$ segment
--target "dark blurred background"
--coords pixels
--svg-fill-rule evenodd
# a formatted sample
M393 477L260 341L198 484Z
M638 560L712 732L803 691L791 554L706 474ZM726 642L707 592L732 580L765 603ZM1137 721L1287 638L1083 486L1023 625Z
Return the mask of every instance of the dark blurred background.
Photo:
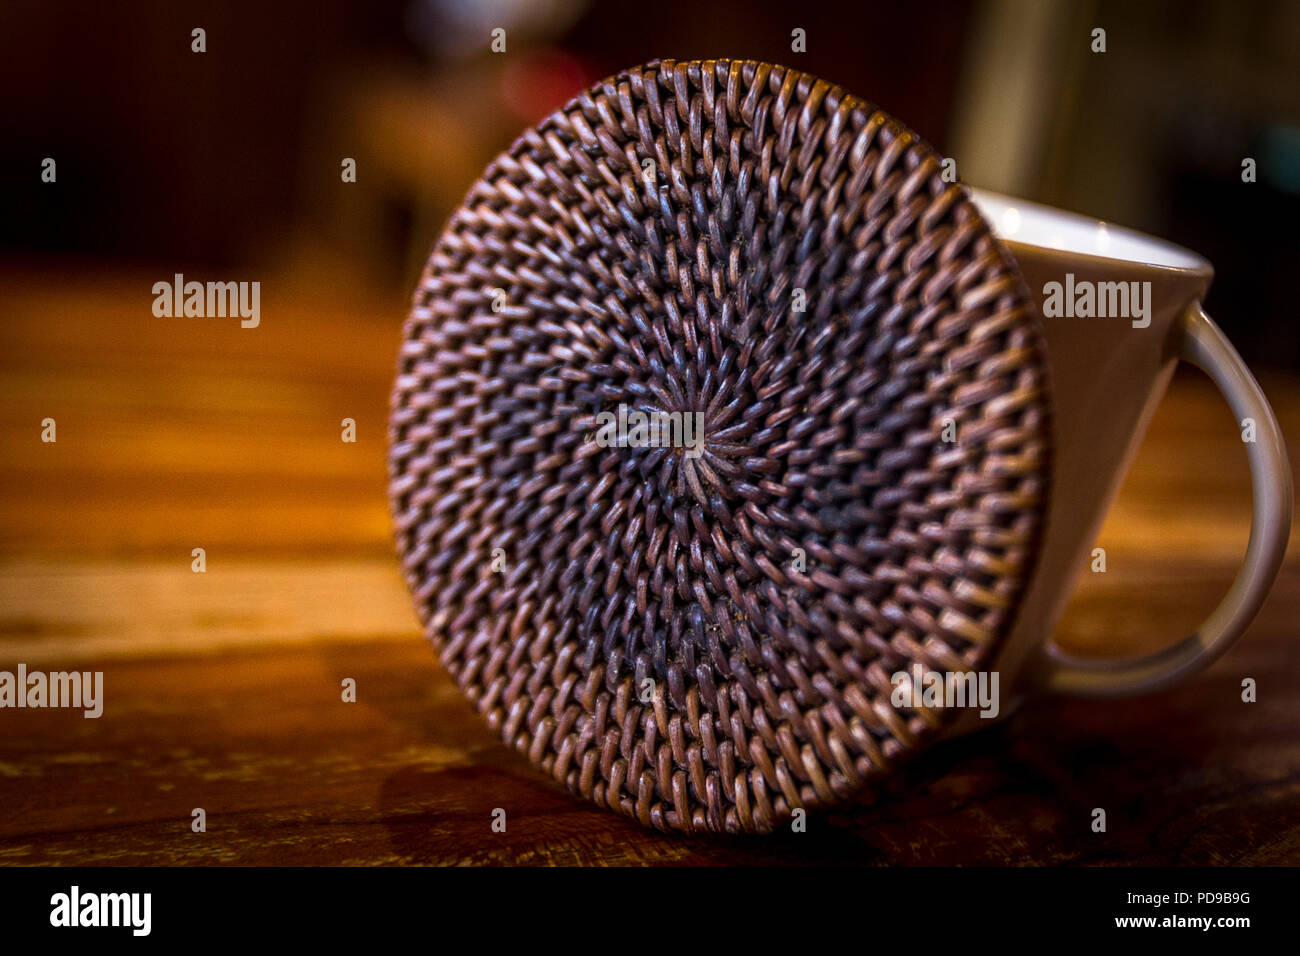
M781 62L832 80L900 117L957 163L965 182L1081 211L1169 238L1209 256L1219 274L1208 308L1252 364L1300 368L1290 265L1300 258L1300 7L1296 0L1096 0L955 0L949 3L793 2L789 0L662 0L641 4L584 0L287 0L227 3L138 0L112 4L6 0L0 16L0 172L5 198L0 248L11 269L41 269L72 277L82 270L223 271L222 277L285 277L350 294L403 301L445 217L486 162L520 131L583 87L621 68L657 57L746 57ZM44 157L57 159L57 189L39 181ZM491 30L507 29L507 54L490 52ZM357 183L340 182L342 158L357 160ZM1242 184L1242 159L1256 159L1258 182ZM193 28L206 30L206 53L190 52ZM1096 27L1106 29L1106 53L1090 51ZM806 30L807 52L790 49L793 29Z

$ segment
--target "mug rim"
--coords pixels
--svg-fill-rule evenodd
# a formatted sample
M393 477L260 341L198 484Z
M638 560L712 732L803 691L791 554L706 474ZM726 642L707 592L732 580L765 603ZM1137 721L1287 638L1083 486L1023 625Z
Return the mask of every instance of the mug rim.
M1203 255L1170 241L1112 222L986 189L967 186L970 198L997 238L1008 245L1025 247L1096 262L1134 266L1178 274L1213 276L1213 266ZM1132 249L1145 247L1155 253L1149 256L1109 254L1082 247L1077 243L1041 241L1019 231L1022 210L1030 213L1030 221L1039 227L1048 220L1058 220L1068 232L1076 235L1082 231L1099 232L1118 240L1120 245ZM1007 229L1006 212L1017 212L1016 226Z

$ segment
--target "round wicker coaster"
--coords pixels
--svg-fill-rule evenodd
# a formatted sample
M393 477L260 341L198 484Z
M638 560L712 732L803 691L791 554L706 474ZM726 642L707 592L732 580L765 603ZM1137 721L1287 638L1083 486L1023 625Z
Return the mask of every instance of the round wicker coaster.
M959 185L944 180L938 155L898 121L833 85L793 70L754 61L659 62L626 71L590 89L521 137L474 185L432 252L405 328L390 417L390 493L399 551L418 613L446 668L493 729L543 771L585 797L661 830L769 831L802 809L848 800L931 740L957 711L916 702L899 671L976 672L993 659L1016 614L1045 514L1050 413L1038 316L1012 261Z

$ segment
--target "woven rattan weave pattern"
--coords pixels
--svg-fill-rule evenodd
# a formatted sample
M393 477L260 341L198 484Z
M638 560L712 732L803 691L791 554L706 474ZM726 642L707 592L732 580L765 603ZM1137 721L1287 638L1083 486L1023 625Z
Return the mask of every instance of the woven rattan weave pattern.
M663 830L769 831L803 809L848 800L925 743L954 715L952 709L893 707L891 675L917 662L935 671L971 671L990 661L1014 617L1034 557L1048 489L1049 401L1038 317L1012 262L959 185L943 180L940 157L900 123L828 82L764 62L662 60L621 73L590 89L521 137L474 185L432 252L405 328L390 419L390 493L399 551L421 621L456 683L503 739L572 791ZM605 445L596 440L597 414L622 407L645 412L702 412L704 443L694 448Z

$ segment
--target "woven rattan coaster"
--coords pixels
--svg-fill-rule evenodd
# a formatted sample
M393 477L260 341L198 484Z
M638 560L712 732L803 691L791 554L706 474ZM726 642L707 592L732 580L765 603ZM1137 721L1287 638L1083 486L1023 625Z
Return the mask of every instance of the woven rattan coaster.
M993 660L1018 608L1046 510L1049 409L1039 319L1014 265L960 185L944 180L939 156L899 122L835 86L798 72L754 61L663 62L625 71L586 92L521 137L473 186L431 254L406 325L390 419L391 500L400 557L420 617L446 668L493 729L544 772L589 799L663 830L769 831L802 809L848 800L928 743L956 714L954 708L892 701L899 671L976 672Z

